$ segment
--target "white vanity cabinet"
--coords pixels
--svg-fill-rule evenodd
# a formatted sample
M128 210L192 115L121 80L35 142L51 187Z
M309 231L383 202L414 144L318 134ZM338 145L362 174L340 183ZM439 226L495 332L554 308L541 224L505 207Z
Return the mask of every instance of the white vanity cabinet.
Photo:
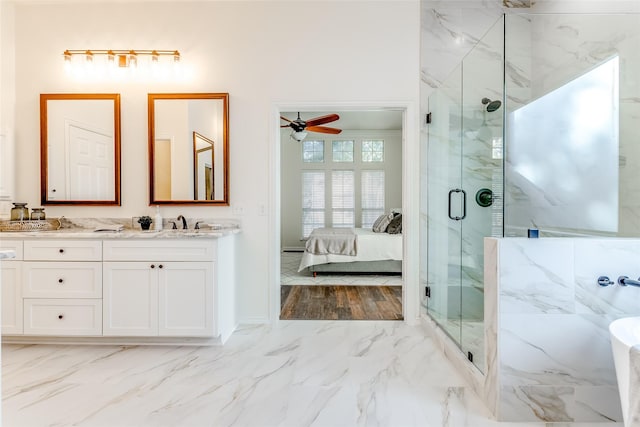
M23 314L22 291L21 283L22 279L23 241L15 240L2 239L0 242L0 248L13 250L17 256L11 259L3 260L0 270L1 298L1 307L2 335L11 334L23 334Z
M17 239L0 238L0 248L15 250L15 259L2 261L2 332L4 342L56 342L134 344L168 343L173 344L223 344L236 327L235 312L234 235L188 238L163 238L161 234L148 235L145 239L122 233L109 238L64 238L65 234L52 232L45 237Z
M22 268L22 292L24 315L24 335L98 336L102 335L102 244L101 240L25 240Z
M216 240L185 240L144 241L105 241L103 270L104 286L104 335L123 336L200 337L214 337L219 335L215 314L215 276Z

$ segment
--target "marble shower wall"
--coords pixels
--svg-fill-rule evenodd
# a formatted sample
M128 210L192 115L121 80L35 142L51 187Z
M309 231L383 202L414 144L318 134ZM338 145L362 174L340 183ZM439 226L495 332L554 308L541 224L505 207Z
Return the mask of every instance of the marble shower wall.
M488 369L485 383L489 405L501 421L602 422L622 419L608 330L609 323L617 318L640 314L640 289L620 286L599 287L596 279L603 274L614 280L622 274L636 279L640 274L640 239L511 238L501 239L488 238L485 242L485 327L488 353L487 358Z
M465 57L482 38L487 31L499 19L503 12L503 3L499 0L453 1L428 1L422 0L421 5L421 99L426 99L432 90L442 86L443 82L452 74Z

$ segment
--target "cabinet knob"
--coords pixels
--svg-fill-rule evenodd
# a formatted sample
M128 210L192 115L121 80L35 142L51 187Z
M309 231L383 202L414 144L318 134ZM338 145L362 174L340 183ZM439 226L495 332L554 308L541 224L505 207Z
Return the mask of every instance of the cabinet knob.
M58 281L58 283L62 284L64 281L62 278L59 278Z
M163 267L162 263L160 266L159 264L159 268L162 269Z
M60 248L59 251L59 253L64 253L64 249Z
M153 264L150 266L153 270L155 267L155 265Z
M64 315L63 314L59 314L58 317L58 319L63 319Z

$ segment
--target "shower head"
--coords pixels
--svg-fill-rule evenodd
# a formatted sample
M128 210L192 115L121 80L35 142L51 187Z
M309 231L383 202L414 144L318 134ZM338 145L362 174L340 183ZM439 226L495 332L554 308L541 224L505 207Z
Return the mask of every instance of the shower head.
M482 98L482 104L486 105L486 111L489 112L493 112L499 109L501 105L501 101L497 100L492 101L488 98L484 97L486 98Z

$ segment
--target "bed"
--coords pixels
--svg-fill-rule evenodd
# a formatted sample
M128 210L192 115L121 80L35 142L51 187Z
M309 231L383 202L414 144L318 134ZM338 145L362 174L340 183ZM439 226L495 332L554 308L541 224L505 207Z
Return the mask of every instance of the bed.
M313 230L310 236L301 260L298 271L308 270L315 276L320 272L345 273L402 274L402 234L391 234L383 232L375 232L370 229L359 228L351 229L339 229L324 228ZM354 243L349 241L348 232L353 232ZM339 240L330 240L337 234Z

